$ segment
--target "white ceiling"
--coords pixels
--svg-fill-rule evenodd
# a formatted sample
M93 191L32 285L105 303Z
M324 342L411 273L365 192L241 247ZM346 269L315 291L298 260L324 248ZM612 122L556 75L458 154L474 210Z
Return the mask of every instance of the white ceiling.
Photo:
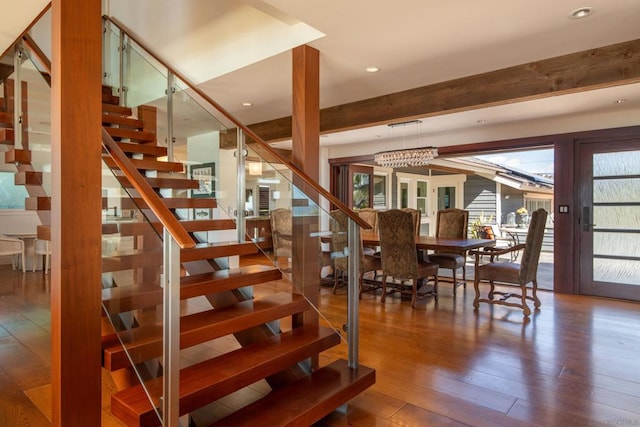
M106 9L133 29L149 46L186 75L198 82L206 92L243 122L249 124L291 115L291 47L304 42L318 49L321 56L321 108L327 107L602 46L640 38L640 0L593 0L587 1L559 0L496 0L481 2L474 0L303 0L136 0L105 0ZM640 109L640 85L636 84L501 106L425 119L413 135L420 134L421 143L438 146L638 124ZM330 147L331 157L378 150L400 139L386 125L372 128L337 133L321 137L321 145ZM3 0L6 12L0 18L0 47L6 48L47 2L22 0L19 7ZM569 12L584 5L594 7L593 15L581 20L569 19ZM377 66L381 70L373 75L363 70L369 66ZM616 99L625 99L624 104L615 104ZM246 101L253 103L251 107L241 106Z

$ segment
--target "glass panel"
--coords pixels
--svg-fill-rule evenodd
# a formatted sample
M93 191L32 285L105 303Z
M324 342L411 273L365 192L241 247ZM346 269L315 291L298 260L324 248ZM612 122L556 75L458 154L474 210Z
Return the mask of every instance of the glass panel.
M416 196L419 197L426 197L427 195L427 182L423 181L417 181L417 192Z
M420 210L420 211L422 215L426 215L426 200L423 198L417 200L417 209Z
M370 180L370 175L365 173L359 173L355 172L353 175L353 208L360 209L365 208L369 208Z
M595 231L593 235L593 249L594 255L602 255L632 257L640 257L640 234L634 233L619 233L599 232Z
M27 104L27 113L23 119L23 144L28 140L28 146L31 151L31 163L33 170L42 172L42 190L45 195L51 196L51 91L49 82L43 76L45 75L32 60L32 55L27 51L27 57L21 67L21 78L26 86L28 95Z
M610 176L640 175L640 151L622 151L624 152L600 153L593 154L593 177Z
M640 202L640 178L631 178L629 179L620 179L594 180L593 185L593 203L620 203L629 202L636 203Z
M640 261L634 260L620 260L610 259L594 258L593 275L593 280L596 281L640 286Z
M126 106L133 107L141 105L150 105L158 107L163 107L166 103L167 78L168 72L162 65L158 63L151 57L145 54L133 45L129 44L125 49L125 61L124 85L126 89Z
M636 230L640 230L640 206L594 206L594 216L593 223L596 224L595 229L615 229Z
M455 187L438 187L438 210L448 209L455 208Z
M137 208L133 200L121 186L117 176L103 163L103 168L102 259L102 300L103 310L108 317L115 332L115 337L127 351L129 357L136 366L135 372L143 385L157 377L161 371L163 330L163 292L159 282L163 267L163 257L162 242L156 230L145 217L145 213ZM155 408L160 405L162 387L147 389L147 393ZM136 333L144 337L146 344L141 345L136 339Z
M112 87L115 93L120 87L120 34L118 30L114 30L108 25L106 25L106 29L103 35L103 84Z

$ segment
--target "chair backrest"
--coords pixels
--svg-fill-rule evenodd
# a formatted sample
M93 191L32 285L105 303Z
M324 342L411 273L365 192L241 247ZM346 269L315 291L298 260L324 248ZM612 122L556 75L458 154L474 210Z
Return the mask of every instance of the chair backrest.
M290 209L282 208L274 209L270 214L270 219L274 250L274 251L277 256L278 249L286 247L291 247L291 239L280 239L278 235L283 235L292 236L292 213Z
M420 234L421 210L410 208L401 208L402 211L410 213L414 224L415 236L419 236Z
M442 238L457 239L467 238L468 234L468 225L469 211L455 208L449 208L451 209L439 210L437 214L436 227L436 237ZM463 254L465 251L453 251L449 250L445 252L451 253L453 252Z
M536 278L539 259L545 231L546 222L548 214L544 209L538 209L532 213L526 240L525 247L522 255L519 276L520 283L526 283L530 282Z
M448 209L437 211L436 232L436 237L455 239L467 238L468 230L468 225L469 211L455 208Z
M417 255L415 239L416 234L415 231L416 223L411 213L407 211L396 209L378 212L378 222L381 252L381 259L383 274L392 276L397 279L406 279L417 278Z
M377 221L378 223L378 210L371 208L363 208L356 211L359 217L369 224L372 228L371 232L377 232L378 230Z
M6 237L0 236L0 255L12 255L23 254L24 248L24 244L22 240Z
M343 211L339 210L332 210L330 213L332 220L330 226L332 234L331 249L332 256L334 260L334 267L339 270L343 271L347 271L348 267L348 257L345 249L348 245L348 223L349 219ZM359 247L360 261L359 265L362 272L364 265L363 259L364 255L362 240L361 238Z

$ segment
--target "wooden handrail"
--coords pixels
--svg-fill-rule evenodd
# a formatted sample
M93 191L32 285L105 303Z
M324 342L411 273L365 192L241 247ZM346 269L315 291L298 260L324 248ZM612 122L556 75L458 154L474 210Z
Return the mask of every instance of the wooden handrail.
M144 44L122 23L115 18L104 15L104 18L114 24L128 36L132 40L175 76L182 80L186 85L203 99L225 116L229 120L239 128L282 164L286 165L294 174L326 199L337 208L345 213L348 217L359 225L362 229L371 229L372 227L341 201L328 191L322 187L310 177L295 165L290 163L282 156L254 132L242 123L229 112L200 89L181 73L170 66Z
M24 30L14 41L14 42L10 44L0 56L0 58L5 56L11 48L12 50L18 41L19 42L34 26L49 10L51 7L51 2L49 2L43 9L34 19Z
M29 49L29 50L35 54L42 63L42 65L47 69L43 71L46 71L51 76L51 63L49 59L29 34L25 34L23 37L23 41Z
M102 131L103 141L112 158L117 165L157 217L162 224L167 229L178 244L180 248L191 248L195 247L195 243L181 224L164 204L159 196L155 193L150 185L138 171L129 159L119 147L103 126Z

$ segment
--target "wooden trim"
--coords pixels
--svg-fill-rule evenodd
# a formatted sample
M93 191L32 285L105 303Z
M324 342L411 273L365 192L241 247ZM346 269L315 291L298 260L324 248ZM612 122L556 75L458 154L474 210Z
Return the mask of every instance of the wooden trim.
M28 33L23 36L23 41L31 52L35 54L42 63L46 69L45 71L50 75L51 73L51 62L44 52L41 49Z
M551 58L452 80L327 108L320 110L320 134L374 126L418 118L422 118L556 96L640 82L640 63L636 60L640 53L640 39ZM248 126L265 141L274 142L291 138L291 117L284 117ZM229 136L234 132L230 129Z
M153 190L151 186L137 170L130 160L111 137L103 126L102 131L102 137L103 141L110 153L113 160L136 190L154 213L165 228L167 228L172 236L181 248L192 248L196 246L194 242L181 224L172 214L157 194Z
M104 18L110 21L125 32L129 38L137 44L184 83L200 97L216 109L235 125L244 131L246 136L254 140L264 150L278 162L285 165L299 178L307 185L341 210L352 220L356 222L361 228L369 229L370 226L329 192L321 186L298 167L290 162L281 155L280 151L273 148L265 142L254 132L246 126L189 80L181 73L169 66L135 36L132 33L126 26L116 19L111 17L105 16Z

